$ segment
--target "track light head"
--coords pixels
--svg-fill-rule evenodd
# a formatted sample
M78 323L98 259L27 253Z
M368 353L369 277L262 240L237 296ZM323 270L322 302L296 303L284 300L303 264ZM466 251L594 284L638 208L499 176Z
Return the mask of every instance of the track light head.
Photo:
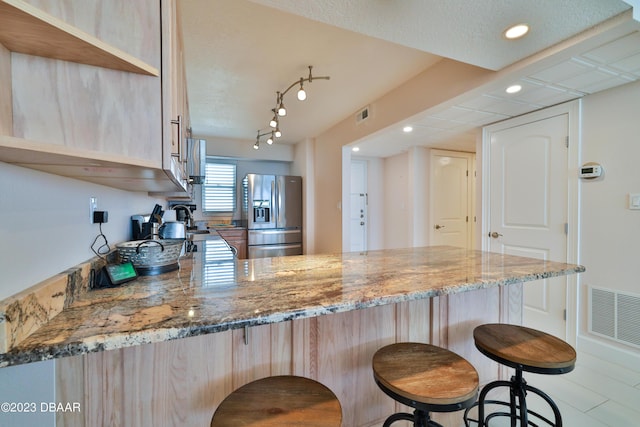
M269 124L271 128L277 128L279 123L278 122L278 117L275 109L272 109L274 115Z
M298 100L302 101L306 100L307 96L305 89L304 91L303 82L303 78L300 78L300 88L297 93L297 96Z
M286 116L287 112L285 107L283 103L284 102L280 102L278 109L278 116L282 117Z

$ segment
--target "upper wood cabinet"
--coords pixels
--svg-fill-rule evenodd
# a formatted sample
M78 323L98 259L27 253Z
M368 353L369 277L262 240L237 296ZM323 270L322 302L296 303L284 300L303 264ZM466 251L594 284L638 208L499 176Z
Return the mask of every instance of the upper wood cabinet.
M0 0L0 42L11 51L108 68L154 76L159 76L159 70L134 56L104 42L98 38L71 25L61 19L34 6L37 1L9 0Z
M186 107L173 109L174 87L184 88L184 72L178 72L171 55L181 55L181 45L175 0L142 1L114 0L107 2L95 0L0 0L0 103L0 161L131 191L165 192L186 191L185 169L174 146L184 139L172 123L180 115L185 118Z
M162 30L162 120L163 142L163 165L167 166L178 179L185 190L187 186L186 165L186 139L189 134L190 124L187 106L185 67L184 66L182 33L178 8L176 0L161 0Z

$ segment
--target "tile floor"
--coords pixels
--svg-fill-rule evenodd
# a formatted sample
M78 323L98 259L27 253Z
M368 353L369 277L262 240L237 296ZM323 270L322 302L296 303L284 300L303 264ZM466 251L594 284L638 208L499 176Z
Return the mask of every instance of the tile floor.
M530 374L525 372L525 379L528 383L548 393L560 409L565 427L640 427L640 367L636 370L630 370L586 354L579 354L575 370L567 374L554 376ZM529 407L538 408L543 415L552 417L551 411L547 410L541 399L536 398L529 402ZM502 427L510 425L507 418L495 418L490 427Z

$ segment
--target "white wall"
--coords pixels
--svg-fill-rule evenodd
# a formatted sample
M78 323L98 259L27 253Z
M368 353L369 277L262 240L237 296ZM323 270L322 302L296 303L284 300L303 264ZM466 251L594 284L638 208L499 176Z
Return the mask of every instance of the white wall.
M314 194L315 184L314 161L314 142L311 138L300 142L294 146L294 160L291 167L291 174L301 176L303 181L303 251L306 255L315 253L315 227L312 226L315 222L315 201Z
M429 235L428 226L429 222L430 172L430 149L416 146L411 148L408 153L408 170L409 177L408 190L409 224L410 246L419 247L428 245L429 241Z
M394 248L411 247L410 224L410 214L409 209L410 205L409 184L410 178L408 174L409 155L405 153L384 159L384 216L385 220L384 229L384 247L388 249Z
M368 194L368 220L369 224L367 238L368 250L384 249L384 229L386 222L384 207L384 194L382 190L384 186L384 159L378 158L369 158L367 161L368 180L367 184Z
M195 138L207 140L207 155L212 155L224 157L264 160L289 161L290 162L294 160L294 145L283 144L276 142L272 145L268 145L264 141L260 144L260 148L256 151L253 147L255 140L242 140L203 135L199 135Z
M108 211L108 222L101 227L113 249L116 243L130 239L130 215L150 212L156 203L166 205L164 200L149 197L146 193L138 193L123 191L14 166L0 162L0 272L0 299L4 299L55 274L95 256L90 247L99 232L99 226L90 222L89 201L91 196L97 197L98 209Z
M385 248L415 247L429 245L428 225L429 182L430 160L429 149L422 147L412 147L408 152L393 156L384 159L384 244Z
M604 177L590 181L581 181L581 199L581 262L586 268L586 272L580 275L580 305L581 311L580 334L587 335L587 285L640 294L640 210L627 210L627 193L640 193L640 81L588 96L583 99L582 162L599 162L604 167Z
M103 232L112 248L118 242L130 239L130 215L150 211L156 203L164 204L162 200L148 197L146 193L132 193L30 170L0 162L0 301L41 281L95 256L90 247L99 232L98 225L90 223L89 198L94 195L98 200L98 209L109 211L108 223L103 225ZM54 362L48 361L0 369L0 402L55 402L54 385ZM0 425L9 425L25 427L54 425L54 414L12 414L0 413Z

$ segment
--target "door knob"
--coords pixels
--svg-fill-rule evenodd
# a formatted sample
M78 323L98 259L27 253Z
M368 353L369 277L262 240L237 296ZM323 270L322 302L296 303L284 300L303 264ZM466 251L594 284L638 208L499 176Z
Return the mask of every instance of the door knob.
M433 227L437 230L438 230L442 228L445 228L445 226L442 226L437 224Z
M502 234L500 234L494 231L494 232L489 233L489 236L493 238L497 238L502 236Z

